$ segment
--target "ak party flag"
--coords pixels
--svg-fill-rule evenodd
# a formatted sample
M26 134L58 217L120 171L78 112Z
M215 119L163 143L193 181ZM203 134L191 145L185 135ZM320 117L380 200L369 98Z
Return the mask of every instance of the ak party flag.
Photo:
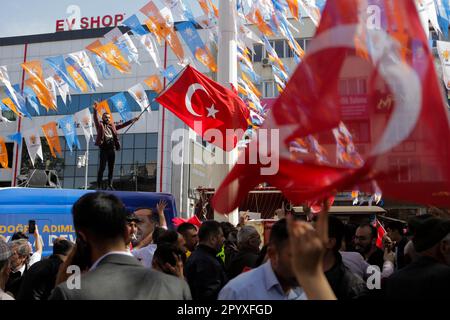
M123 121L125 122L132 119L133 118L130 107L129 106L127 102L127 98L123 92L117 94L110 98L109 99L117 111L120 115Z
M74 115L68 115L68 116L61 118L58 122L58 123L62 130L66 140L68 148L72 153L73 147L74 146L75 146L79 149L81 149L80 143L77 135L76 128L75 118Z
M24 138L28 153L33 166L34 167L36 159L36 157L38 157L42 160L43 160L43 156L42 147L40 136L40 131L38 127L34 127L32 128L27 130L23 132L23 138Z
M0 137L0 166L4 168L8 168L8 162L9 164L8 158L8 154L5 141L3 137Z
M74 114L74 116L76 120L80 125L83 130L87 143L89 143L90 138L93 138L93 123L92 116L89 110L89 108L86 108Z
M56 154L57 152L61 158L62 156L62 151L59 138L57 131L57 123L53 121L50 122L42 126L42 129L47 140L51 153L54 158L56 158Z

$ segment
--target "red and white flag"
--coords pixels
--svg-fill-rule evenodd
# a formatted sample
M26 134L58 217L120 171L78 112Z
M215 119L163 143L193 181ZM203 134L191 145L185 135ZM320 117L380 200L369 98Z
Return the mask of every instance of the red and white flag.
M279 171L273 175L263 175L261 170L268 166L261 163L247 164L240 160L225 179L213 199L213 207L220 212L227 213L238 206L242 198L255 186L264 182L281 189L292 202L303 202L323 199L339 191L348 191L354 188L366 192L373 192L372 185L378 185L384 197L412 203L450 207L450 129L448 113L434 65L434 61L413 0L395 1L377 0L378 11L368 10L374 0L328 0L322 16L321 23L304 59L292 76L283 93L273 106L260 130L279 130L279 155L272 154L272 161L279 160ZM262 144L261 139L252 141L242 157L247 157L253 146ZM292 145L301 142L307 152L298 152Z
M248 126L249 111L244 103L235 92L210 79L195 69L188 65L181 73L172 85L161 94L156 100L163 106L171 111L205 140L213 144L226 151L230 151L236 147L237 143L243 136Z

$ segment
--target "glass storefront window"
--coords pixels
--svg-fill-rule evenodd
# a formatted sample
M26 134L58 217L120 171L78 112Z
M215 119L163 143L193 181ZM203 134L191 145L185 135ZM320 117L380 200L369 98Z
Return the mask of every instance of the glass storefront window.
M135 134L135 141L134 148L145 148L146 144L146 135L145 133L141 133L139 134Z

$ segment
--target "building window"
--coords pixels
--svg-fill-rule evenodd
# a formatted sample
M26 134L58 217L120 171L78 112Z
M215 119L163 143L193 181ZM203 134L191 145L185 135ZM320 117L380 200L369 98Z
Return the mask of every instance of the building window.
M274 40L272 46L274 48L279 58L285 58L285 48L286 40Z
M262 61L263 51L263 45L259 44L254 44L254 53L252 57L253 58L252 61L255 62L260 62Z
M113 182L115 189L127 191L143 191L156 192L156 172L158 137L158 133L143 133L133 134L129 133L121 136L122 149L116 153L116 159L113 177ZM85 180L86 168L77 168L77 159L86 153L86 144L84 143L84 136L79 136L82 149L70 151L65 142L61 143L62 151L65 158L52 158L45 138L41 138L43 148L44 162L37 159L35 164L35 168L41 170L45 169L56 170L59 179L63 188L84 188ZM89 154L88 181L88 189L96 189L97 174L99 163L99 152L98 147L94 146L91 139ZM33 170L25 145L23 142L22 157L22 165L21 174L26 175ZM107 180L108 170L106 167L103 177L104 180Z
M340 79L339 84L339 93L344 96L347 95L363 95L367 94L367 79L365 78L343 78L345 79Z
M272 80L268 81L263 81L263 82L262 86L263 90L262 94L264 98L274 98L275 96L276 89L275 86L275 82Z

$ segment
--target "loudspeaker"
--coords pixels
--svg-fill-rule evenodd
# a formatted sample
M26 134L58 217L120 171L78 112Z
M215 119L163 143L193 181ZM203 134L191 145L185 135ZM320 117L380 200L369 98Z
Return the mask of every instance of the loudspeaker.
M36 169L31 172L25 185L27 187L53 188L61 188L59 180L57 174L55 170L40 170Z

